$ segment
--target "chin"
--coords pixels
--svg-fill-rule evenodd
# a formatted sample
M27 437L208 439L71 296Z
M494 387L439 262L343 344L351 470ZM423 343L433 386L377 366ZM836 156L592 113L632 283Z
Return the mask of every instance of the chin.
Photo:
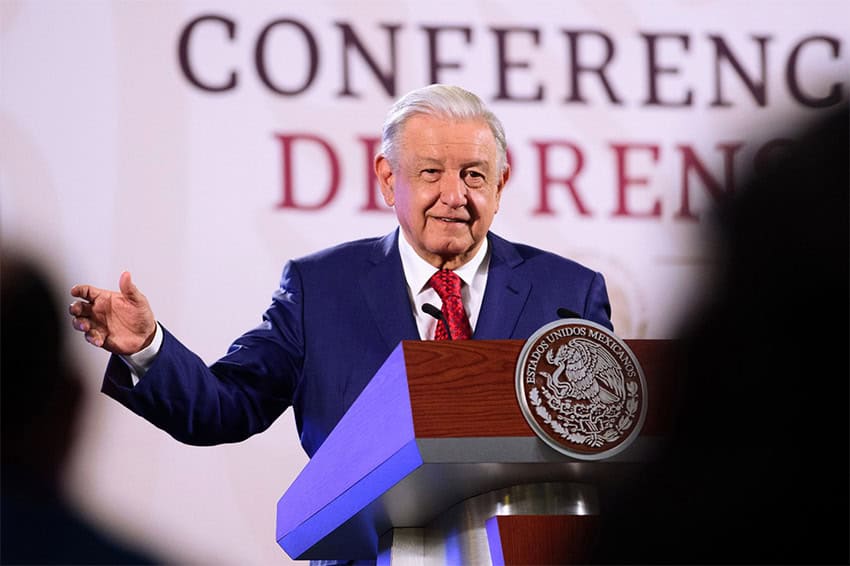
M452 242L444 245L431 247L430 252L442 258L447 261L454 259L467 253L474 246L471 244L461 244L457 242Z
M428 244L428 249L434 251L432 252L441 255L445 254L456 255L464 252L475 244L467 237L461 238L450 238L442 237L440 238L433 238Z

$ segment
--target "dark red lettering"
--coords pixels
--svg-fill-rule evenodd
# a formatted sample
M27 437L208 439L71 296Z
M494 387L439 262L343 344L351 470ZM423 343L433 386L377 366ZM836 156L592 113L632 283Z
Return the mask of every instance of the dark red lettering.
M456 61L445 61L440 59L438 51L438 35L445 31L461 32L465 44L470 44L472 36L472 28L465 26L441 26L437 27L425 26L421 27L426 33L428 44L429 80L430 84L441 83L439 71L443 69L461 69L461 64Z
M235 37L235 23L226 17L214 14L208 14L199 16L188 23L180 34L178 45L178 58L180 68L185 78L194 86L204 91L211 92L221 92L231 90L237 86L237 75L236 71L231 71L224 82L216 83L204 81L197 75L190 61L190 39L198 25L214 22L223 26L227 34L227 38L232 41Z
M343 52L342 56L343 66L343 87L337 96L350 96L356 98L361 97L350 88L350 61L348 55L352 47L357 51L384 89L387 95L392 97L396 97L396 70L397 66L396 51L396 33L402 26L398 24L383 24L379 25L387 32L387 50L389 57L389 69L382 71L371 54L366 49L361 41L349 24L336 22L336 25L342 30L343 38Z
M647 99L642 105L647 106L668 106L672 107L691 106L693 94L691 89L687 89L683 98L677 101L668 100L662 101L659 95L658 79L661 74L674 75L679 74L679 67L661 66L658 60L657 48L659 40L678 40L686 53L689 48L689 36L685 34L667 33L654 34L640 33L646 43L647 55L648 85L649 91Z
M562 30L568 39L570 55L569 77L570 83L569 94L564 102L575 102L586 104L587 100L582 96L579 79L580 75L587 73L596 74L607 94L609 101L620 106L623 102L615 93L606 75L606 69L613 59L615 51L615 46L612 38L600 31L592 30ZM593 65L582 61L579 52L580 41L583 37L600 39L605 49L602 62Z
M336 153L329 142L318 136L310 134L297 133L293 134L274 134L281 145L282 159L282 200L277 204L277 208L304 210L316 210L326 207L335 197L338 190L340 178L340 166ZM327 157L330 173L329 183L324 197L311 204L296 202L295 193L294 173L295 169L293 155L296 142L300 144L309 143L315 144L322 149ZM316 190L315 186L311 185L310 190Z
M804 47L814 42L826 43L830 47L834 60L839 58L841 44L837 38L826 36L810 36L801 40L792 50L787 61L785 73L786 82L791 95L802 105L813 108L823 108L840 103L843 98L842 85L839 81L832 84L827 95L819 97L807 94L801 86L798 74L798 60Z
M265 26L258 37L255 48L255 64L258 75L265 86L275 93L285 96L292 96L300 94L308 89L317 75L319 62L319 55L317 42L310 31L304 24L292 19L277 19ZM274 82L269 74L266 61L266 45L270 32L277 27L291 27L298 31L303 38L307 49L308 57L308 64L306 76L302 85L287 89ZM287 54L287 58L291 58L291 54Z
M766 77L767 69L767 63L766 44L771 38L767 36L751 36L759 44L759 72L760 78L756 80L751 78L731 51L722 37L715 35L708 35L715 48L715 99L711 102L711 106L718 107L732 107L732 102L723 99L721 80L722 76L722 62L727 61L731 66L750 92L758 105L762 107L767 105Z
M730 194L734 191L734 159L736 152L744 145L740 143L727 143L715 145L723 154L724 165L723 170L724 183L722 183L714 176L710 172L703 162L699 159L691 146L682 144L675 147L682 154L681 197L681 207L676 214L677 219L698 220L698 215L692 211L690 200L690 173L695 172L710 194L717 202L723 195Z
M386 206L381 195L380 188L376 175L374 173L374 159L380 147L380 138L376 137L364 137L362 136L357 139L364 146L365 179L366 203L359 209L364 212L390 212L392 209Z
M508 93L508 70L513 69L528 69L531 64L527 61L513 61L508 58L508 35L519 33L525 34L530 36L535 46L539 45L540 37L539 29L524 27L516 27L514 28L491 28L496 37L497 51L498 90L495 99L500 100L523 101L534 101L543 99L543 86L538 83L536 93L523 96Z
M556 184L561 185L565 187L575 203L578 213L583 216L591 216L591 212L583 203L576 184L577 179L583 168L584 162L584 157L580 148L574 144L567 141L531 141L532 145L536 148L538 157L538 169L540 173L539 194L540 198L538 207L532 211L535 215L550 215L555 213L549 202L549 186ZM564 177L555 177L549 173L549 151L553 148L560 148L568 151L573 163L572 172Z
M633 176L629 174L627 158L629 153L638 151L647 152L653 163L657 163L660 151L658 145L652 144L630 143L626 144L610 144L615 153L616 169L616 181L617 207L611 216L654 218L661 217L661 203L659 198L654 199L652 206L649 210L641 211L630 210L627 204L627 191L635 187L646 188L649 184L649 178L645 176Z

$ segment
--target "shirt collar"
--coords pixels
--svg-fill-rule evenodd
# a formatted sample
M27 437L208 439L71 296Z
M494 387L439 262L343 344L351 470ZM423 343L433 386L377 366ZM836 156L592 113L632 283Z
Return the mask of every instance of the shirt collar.
M403 231L399 230L398 245L405 277L409 288L413 295L417 295L428 286L428 282L437 269L418 255L405 237ZM489 242L487 237L472 259L454 271L467 286L472 286L474 278L487 254Z

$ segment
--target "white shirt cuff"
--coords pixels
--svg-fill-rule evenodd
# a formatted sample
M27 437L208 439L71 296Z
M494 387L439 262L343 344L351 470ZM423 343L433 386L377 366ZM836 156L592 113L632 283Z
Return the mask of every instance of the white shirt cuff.
M151 344L138 352L127 356L123 355L119 356L130 369L132 382L133 386L137 385L139 381L144 375L153 363L161 348L164 336L162 328L157 321L155 334Z

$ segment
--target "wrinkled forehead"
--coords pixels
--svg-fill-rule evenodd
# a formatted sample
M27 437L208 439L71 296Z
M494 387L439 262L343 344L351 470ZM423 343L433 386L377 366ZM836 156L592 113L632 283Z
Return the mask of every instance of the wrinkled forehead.
M497 143L488 123L483 119L458 119L438 117L425 114L418 114L411 117L402 125L400 140L401 159L423 159L475 161L487 162L495 167L498 156Z

